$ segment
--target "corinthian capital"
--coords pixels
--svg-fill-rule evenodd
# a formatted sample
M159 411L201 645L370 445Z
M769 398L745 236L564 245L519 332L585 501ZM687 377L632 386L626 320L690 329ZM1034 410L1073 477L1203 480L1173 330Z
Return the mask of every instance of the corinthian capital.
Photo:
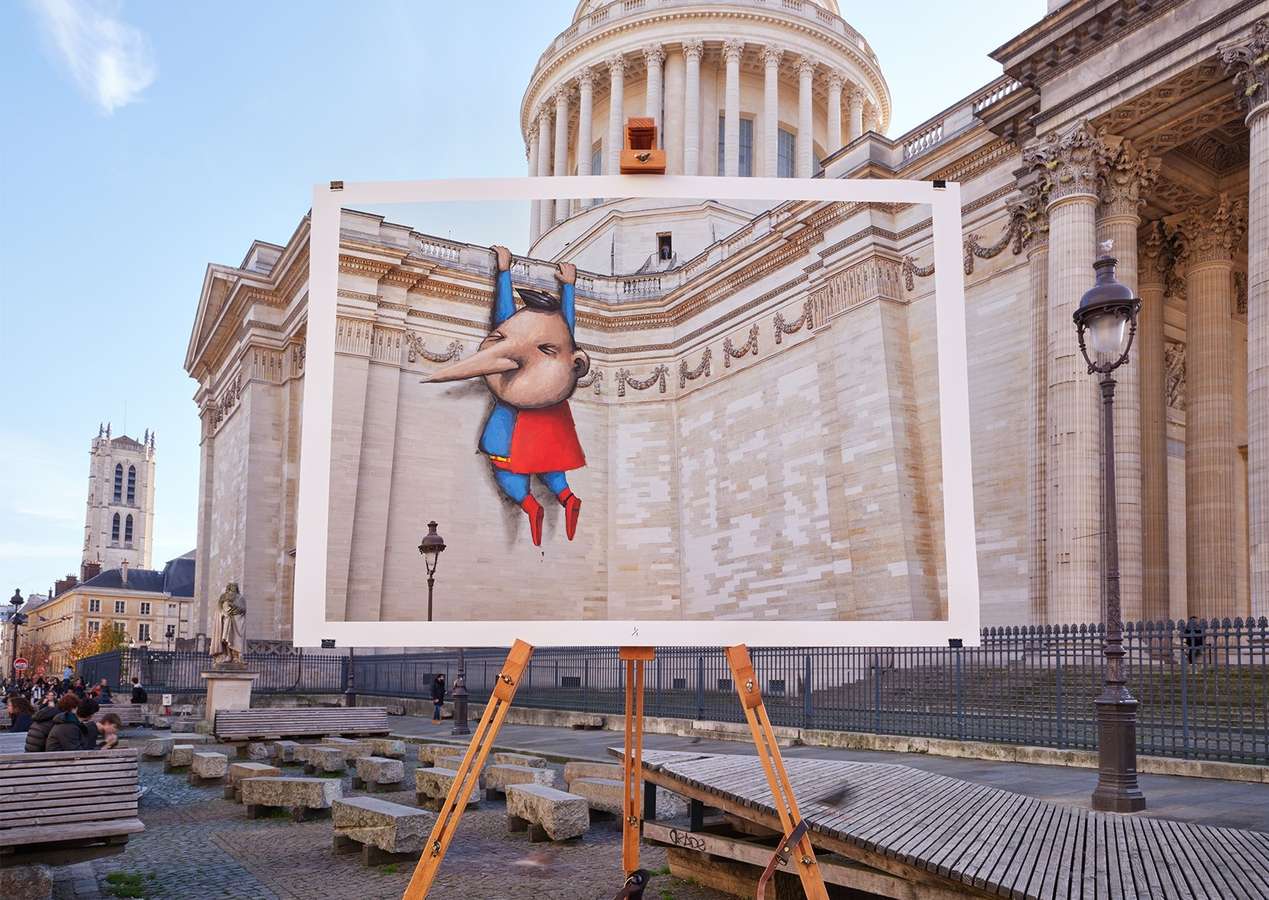
M1086 119L1063 135L1053 131L1023 153L1023 162L1039 171L1047 184L1050 204L1071 196L1082 194L1098 196L1110 154L1102 131L1095 130Z
M1250 114L1254 111L1269 111L1269 19L1261 19L1254 24L1251 37L1247 42L1221 49L1220 55L1227 73L1232 76L1235 87L1235 94L1241 106Z
M592 87L595 77L594 69L590 66L585 66L578 71L577 77L578 89Z
M1166 283L1168 273L1173 261L1172 241L1162 220L1154 220L1147 223L1139 233L1138 240L1138 277L1139 285L1152 284L1162 286Z
M783 48L772 45L766 45L762 51L762 56L765 67L769 68L774 67L778 67L784 54Z
M728 62L739 62L745 46L745 41L738 39L729 39L722 44L722 52L724 59Z
M845 77L839 70L830 70L827 75L826 80L827 85L830 91L841 91L845 83Z
M610 71L610 74L619 77L624 76L625 64L624 54L617 53L608 57L605 62Z
M1030 250L1040 248L1048 244L1049 222L1047 210L1048 200L1048 184L1044 179L1035 178L1020 187L1020 193L1014 201L1008 205L1015 232L1013 251L1016 255L1024 249Z
M686 59L699 62L703 55L704 49L704 41L697 39L690 39L682 42L682 51Z
M807 55L802 55L798 58L797 65L797 69L800 77L813 77L815 73L818 63L815 59Z
M1147 157L1140 153L1130 140L1123 140L1108 158L1101 194L1104 214L1109 216L1122 215L1136 216L1147 192L1152 188L1158 177L1161 160L1156 157Z
M648 67L660 66L665 61L665 53L661 44L652 44L642 48L641 52Z
M866 99L866 94L862 87L852 82L847 89L847 98L850 105L858 105L862 107Z
M1231 200L1227 194L1222 193L1216 202L1194 207L1168 220L1169 234L1174 240L1177 253L1187 266L1216 261L1230 261L1247 229L1245 206L1241 200Z

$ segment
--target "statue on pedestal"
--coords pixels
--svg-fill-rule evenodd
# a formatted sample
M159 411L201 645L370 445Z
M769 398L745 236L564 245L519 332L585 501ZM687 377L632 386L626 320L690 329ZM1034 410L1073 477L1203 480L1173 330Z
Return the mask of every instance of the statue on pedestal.
M230 581L218 601L219 620L212 646L212 659L215 668L244 668L242 657L245 647L245 602L236 583Z

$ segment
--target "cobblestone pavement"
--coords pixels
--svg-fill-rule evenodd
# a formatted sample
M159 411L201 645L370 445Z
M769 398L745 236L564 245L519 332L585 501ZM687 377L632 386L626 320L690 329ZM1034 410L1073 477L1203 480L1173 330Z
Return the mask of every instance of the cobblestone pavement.
M61 900L112 897L107 876L114 871L140 877L145 897L179 900L371 900L400 898L414 868L410 862L363 869L357 854L335 855L331 853L332 827L328 817L295 824L287 817L248 820L243 806L222 798L222 786L191 787L184 774L164 774L161 763L142 762L140 814L147 831L132 838L122 854L55 869L55 897ZM566 844L529 844L526 835L507 833L504 802L482 800L479 808L466 812L430 896L442 900L525 900L609 900L620 887L620 826L617 819L595 819L585 838ZM722 900L726 895L662 874L654 879L648 900ZM641 864L654 871L666 865L663 849L645 845ZM413 790L374 796L414 806ZM407 785L414 786L413 761L406 759ZM351 772L342 779L345 797L351 794ZM299 767L287 767L283 774L300 774ZM227 747L209 748L232 753Z

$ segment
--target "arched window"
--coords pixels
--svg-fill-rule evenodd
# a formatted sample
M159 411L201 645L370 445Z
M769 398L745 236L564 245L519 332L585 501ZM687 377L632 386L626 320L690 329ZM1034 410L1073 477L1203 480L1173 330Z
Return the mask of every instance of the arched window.
M113 501L117 503L122 501L123 472L123 468L121 464L117 464L115 469L114 478L114 482Z
M796 168L796 134L781 127L778 131L778 146L777 173L778 177L794 177Z
M128 470L127 491L127 503L131 505L135 503L136 473L135 466L130 465Z
M120 516L117 512L113 517L111 537L112 543L118 543L120 535Z
M133 516L128 513L125 524L125 534L124 541L126 545L131 545L133 538Z

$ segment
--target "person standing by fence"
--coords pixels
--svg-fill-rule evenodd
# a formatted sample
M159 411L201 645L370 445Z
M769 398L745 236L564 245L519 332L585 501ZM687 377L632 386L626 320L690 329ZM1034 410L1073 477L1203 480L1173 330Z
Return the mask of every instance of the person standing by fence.
M132 685L130 700L131 704L144 704L148 702L148 696L138 677L135 676L131 679Z
M442 719L443 706L445 698L445 690L446 686L444 673L440 673L435 676L431 690L431 698L434 705L433 724L439 724Z

